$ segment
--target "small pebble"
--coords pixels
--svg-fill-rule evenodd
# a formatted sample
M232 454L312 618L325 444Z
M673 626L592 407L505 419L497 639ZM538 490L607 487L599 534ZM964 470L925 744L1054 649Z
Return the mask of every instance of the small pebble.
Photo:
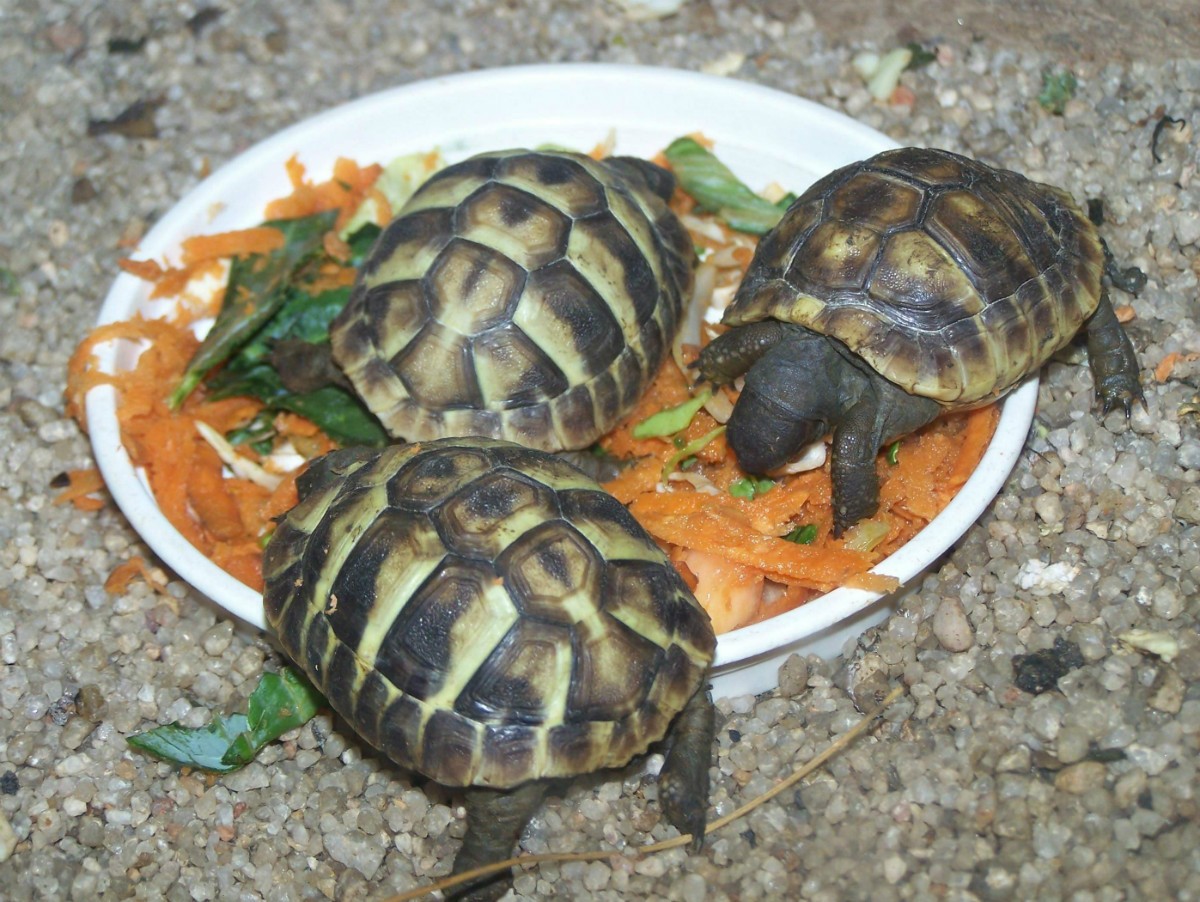
M1102 787L1105 783L1107 776L1107 768L1101 763L1089 761L1082 761L1064 768L1056 774L1054 783L1055 787L1061 791L1075 795L1080 795L1091 790Z
M939 603L933 618L933 632L944 649L953 652L961 652L971 648L975 641L974 630L960 600L951 596L945 596Z
M15 849L17 844L17 837L8 819L2 810L0 810L0 863L7 861L11 856Z

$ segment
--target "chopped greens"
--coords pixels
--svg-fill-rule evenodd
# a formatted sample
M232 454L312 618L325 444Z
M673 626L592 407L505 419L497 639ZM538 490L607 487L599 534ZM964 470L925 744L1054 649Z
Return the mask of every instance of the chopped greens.
M733 229L756 235L764 234L777 224L782 216L783 210L777 205L760 196L739 180L717 157L691 137L680 137L670 144L664 153L682 188L695 199L701 209L715 213Z
M711 397L711 390L707 389L682 404L662 410L635 425L632 430L633 438L642 439L672 435L686 429L697 412Z
M899 456L900 442L898 439L888 447L886 454L886 458L889 464L895 466L899 464Z
M206 727L189 728L173 723L127 737L127 742L135 748L173 764L195 768L215 773L229 773L252 761L261 749L284 733L307 722L326 701L298 672L288 668L278 674L264 673L249 700L246 714L216 715Z
M333 225L337 212L329 211L298 219L275 221L264 223L283 232L285 240L283 247L268 254L235 258L231 267L222 307L216 321L189 365L180 384L170 396L170 407L177 408L212 369L227 360L269 320L287 302L291 288L291 280L298 268L321 250L324 236Z
M906 47L911 53L911 58L906 66L906 70L911 70L921 68L933 62L937 59L937 55L936 50L930 50L920 43L915 41L907 44Z
M1069 70L1054 71L1048 70L1042 73L1042 88L1037 98L1040 105L1049 112L1056 115L1063 114L1067 102L1074 97L1077 87L1077 79L1073 72Z
M285 246L270 254L235 258L232 266L221 312L170 400L177 407L198 384L205 379L214 399L236 396L251 396L263 402L267 408L251 423L229 435L231 443L256 442L256 450L269 451L270 420L277 411L288 411L306 417L339 444L381 445L387 441L384 429L356 396L345 388L330 383L304 392L288 390L270 359L271 349L282 342L298 341L313 345L314 352L328 354L329 325L349 300L350 286L312 292L309 288L313 265L322 260L324 236L333 225L335 212L331 211L299 219L266 223L285 232ZM370 250L381 231L375 223L366 223L347 237L351 265L358 265Z
M774 480L767 478L762 478L747 476L734 481L729 485L729 493L735 497L750 500L756 497L767 493L775 484Z
M780 538L784 540L798 544L812 544L818 536L818 529L816 524L804 524L795 528Z
M704 435L694 440L678 450L664 464L661 475L662 482L666 482L671 472L675 470L685 459L692 458L702 449L725 432L726 426L720 425Z

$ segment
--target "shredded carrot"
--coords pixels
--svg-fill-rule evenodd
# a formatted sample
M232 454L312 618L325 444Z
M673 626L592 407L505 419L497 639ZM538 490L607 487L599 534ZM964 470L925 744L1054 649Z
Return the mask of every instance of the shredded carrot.
M92 496L104 489L103 477L96 468L67 470L68 486L52 499L55 505L69 502L79 510L90 511L98 510L105 505L105 500Z
M634 438L633 426L652 415L691 398L690 378L669 358L626 420L601 441L607 452L636 461L605 486L651 534L709 610L719 632L783 613L841 585L882 592L895 590L895 579L870 572L872 566L902 546L941 510L977 466L995 429L999 413L992 407L946 417L903 439L894 465L882 452L876 462L881 484L879 512L872 518L874 546L865 551L847 547L847 537L833 538L830 465L775 480L759 480L746 498L746 476L729 450L715 417L702 409L677 437ZM143 471L163 513L183 536L223 569L253 588L262 588L261 549L277 518L297 503L296 472L287 473L273 490L229 474L217 453L199 435L194 424L201 420L222 434L250 420L262 409L257 400L239 398L211 401L201 385L178 410L169 410L164 397L181 376L198 345L189 328L197 316L211 315L213 301L189 299L170 320L134 320L98 328L81 343L69 365L67 409L83 423L83 398L94 385L113 385L119 396L118 415L126 448ZM392 212L375 183L382 169L339 158L328 181L315 183L295 156L285 164L292 193L267 205L267 219L287 219L337 209L337 225L323 241L329 257L304 286L311 291L348 284L355 278L345 242L336 234L367 196L374 199L382 225ZM267 226L187 239L181 268L169 269L153 261L121 261L122 270L155 283L154 293L183 298L187 285L224 257L279 248L283 233ZM695 244L712 250L705 260L715 289L731 296L754 252L753 240L697 209L693 199L677 189L671 206L687 219ZM310 459L336 447L309 419L283 412L273 419L276 437ZM131 371L114 374L100 372L94 361L95 348L112 339L136 343L142 351ZM88 504L99 487L95 477L84 473L56 501ZM115 571L108 582L123 587L146 568L131 560ZM687 461L677 460L679 450L708 438ZM1166 375L1181 357L1171 354L1158 368ZM685 363L700 349L685 347ZM703 135L692 135L705 146L712 145ZM272 462L257 460L270 473ZM709 328L701 341L720 331Z
M211 259L269 253L284 247L284 234L279 229L267 226L262 226L213 234L194 236L184 240L182 244L182 260L186 268Z
M1169 352L1154 370L1155 380L1161 383L1169 379L1177 365L1184 362L1190 362L1200 359L1200 353L1194 352L1183 353L1179 352Z
M109 594L116 595L124 593L135 578L140 577L157 592L165 592L166 582L160 573L151 570L144 559L139 556L134 556L113 569L104 583L104 588Z
M383 171L377 163L363 168L351 159L340 158L335 162L331 179L315 184L306 180L304 167L294 156L287 164L289 178L293 188L293 193L268 204L265 213L267 219L293 219L329 210L339 210L335 228L340 229L351 217Z
M135 260L131 258L122 258L117 261L119 269L147 281L155 282L163 276L164 268L155 260Z

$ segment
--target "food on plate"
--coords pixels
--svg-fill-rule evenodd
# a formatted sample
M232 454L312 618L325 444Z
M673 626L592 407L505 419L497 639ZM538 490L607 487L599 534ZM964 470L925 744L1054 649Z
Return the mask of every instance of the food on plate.
M214 236L188 238L180 262L122 261L122 269L150 282L145 316L100 326L81 344L71 363L68 401L82 421L84 395L95 385L113 385L124 446L141 469L163 513L186 540L245 585L262 590L261 553L278 517L297 502L295 479L307 462L338 447L384 445L389 436L335 367L300 386L287 386L278 366L289 348L328 349L330 325L348 305L358 269L396 210L402 209L419 185L445 165L437 153L422 153L376 167L339 159L328 181L312 183L298 159L287 164L293 192L269 204L264 224ZM583 455L626 462L607 487L658 541L723 633L787 610L841 585L888 591L897 583L869 570L923 528L953 496L979 462L998 420L994 407L941 418L875 457L881 485L880 512L839 538L833 537L829 466L820 440L783 471L766 476L745 473L729 451L724 426L737 395L736 387L695 391L690 364L722 327L709 324L733 298L759 237L795 197L776 185L754 193L724 167L699 136L678 139L653 160L680 179L670 204L699 256L683 318L688 321L631 412ZM103 372L92 357L95 347L116 339L141 349L125 372ZM73 502L91 503L80 488Z
M397 763L444 785L466 788L467 832L454 866L455 874L506 858L554 780L623 765L668 734L671 742L657 785L666 818L699 847L704 834L715 721L705 679L717 644L708 618L661 549L611 494L555 455L508 442L471 437L332 452L314 462L299 480L300 503L281 520L265 551L265 613L282 646L357 733ZM472 898L496 898L506 889L504 879L471 888Z
M879 448L951 411L993 403L1085 328L1098 399L1104 413L1142 398L1136 355L1108 300L1105 279L1127 285L1092 223L1065 192L943 150L900 147L836 170L810 187L763 240L722 322L732 328L701 350L696 366L702 378L722 385L744 376L744 387L728 421L726 437L743 469L756 474L772 472L814 439L832 430L833 529L836 536L878 511L880 496L876 459Z

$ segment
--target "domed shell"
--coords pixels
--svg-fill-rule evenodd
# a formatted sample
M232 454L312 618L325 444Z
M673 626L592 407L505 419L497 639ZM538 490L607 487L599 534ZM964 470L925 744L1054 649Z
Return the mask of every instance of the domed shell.
M264 554L266 616L283 647L359 734L397 763L446 785L510 787L532 778L573 775L625 763L661 737L704 678L716 645L708 617L665 556L622 505L574 467L544 452L486 439L447 439L418 445L336 452L317 462L301 485L302 502L281 521Z
M985 403L1007 391L1069 341L1099 304L1105 254L1094 226L1063 191L940 149L900 148L845 167L818 181L793 203L775 230L764 238L723 322L738 325L770 318L795 323L839 340L886 378L910 392L956 408Z
M397 214L362 265L350 302L331 327L333 355L365 402L392 435L412 441L459 435L486 435L548 450L576 449L588 446L623 419L656 373L677 332L683 304L690 296L695 255L690 238L666 203L675 184L672 175L644 161L618 157L601 162L570 152L512 150L480 154L436 173Z

